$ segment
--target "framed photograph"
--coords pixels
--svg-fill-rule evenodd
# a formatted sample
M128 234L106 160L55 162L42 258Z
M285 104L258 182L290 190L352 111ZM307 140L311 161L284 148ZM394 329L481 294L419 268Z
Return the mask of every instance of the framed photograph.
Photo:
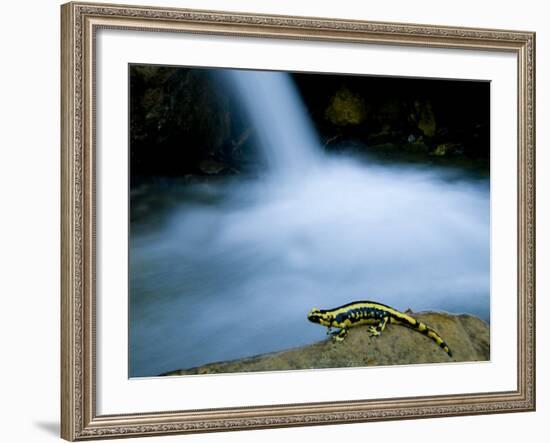
M62 438L74 440L526 411L535 410L535 35L531 32L112 5L75 2L62 5L62 393Z

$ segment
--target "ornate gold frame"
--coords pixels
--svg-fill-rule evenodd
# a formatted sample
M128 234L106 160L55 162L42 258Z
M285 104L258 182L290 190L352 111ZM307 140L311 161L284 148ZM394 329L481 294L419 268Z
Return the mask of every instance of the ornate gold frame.
M62 129L62 196L61 399L61 436L70 441L100 438L328 424L521 411L533 411L535 407L535 34L530 32L308 18L99 4L69 3L61 7L62 27ZM99 28L198 33L225 35L420 46L435 48L456 48L511 52L517 55L518 69L518 367L517 387L516 391L424 397L234 408L97 416L95 408L94 326L95 322L95 262L94 77L94 34Z

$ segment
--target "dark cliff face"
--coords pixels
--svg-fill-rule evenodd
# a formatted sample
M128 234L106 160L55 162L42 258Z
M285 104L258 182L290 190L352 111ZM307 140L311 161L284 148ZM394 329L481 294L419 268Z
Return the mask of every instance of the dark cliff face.
M395 149L424 151L436 155L463 155L471 158L488 159L489 153L490 86L488 82L482 82L359 76L330 76L306 74L294 74L309 110L321 133L328 137L355 138L372 147L388 144L395 144ZM442 148L436 153L437 145L448 144L447 153ZM448 148L454 144L453 152Z
M432 340L417 332L399 325L388 325L379 337L371 337L367 327L363 326L352 328L343 342L337 342L327 339L311 345L234 361L213 363L190 369L176 370L163 375L184 375L306 369L356 367L387 365L403 365L433 363L444 363L474 361L488 361L490 357L490 346L489 325L475 316L467 315L451 315L443 313L427 312L412 315L417 319L424 322L434 328L448 344L453 354L452 359L436 345Z
M484 82L294 73L293 77L327 151L352 151L412 155L419 161L429 162L462 159L481 163L488 169L489 154L490 84ZM212 175L243 172L257 172L263 168L256 155L254 129L243 115L238 98L222 80L220 70L133 65L130 69L130 158L132 177L163 176L183 176L187 174Z
M196 172L201 161L223 153L239 128L236 128L237 112L231 109L228 96L216 83L215 79L208 70L167 68L151 66L131 66L130 71L130 138L132 175L180 175Z

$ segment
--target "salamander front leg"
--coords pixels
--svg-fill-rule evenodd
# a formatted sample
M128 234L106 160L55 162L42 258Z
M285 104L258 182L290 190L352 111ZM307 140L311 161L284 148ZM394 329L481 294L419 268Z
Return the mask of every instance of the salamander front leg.
M340 331L332 335L333 339L338 342L342 342L344 340L348 333L348 329L344 328L343 327Z

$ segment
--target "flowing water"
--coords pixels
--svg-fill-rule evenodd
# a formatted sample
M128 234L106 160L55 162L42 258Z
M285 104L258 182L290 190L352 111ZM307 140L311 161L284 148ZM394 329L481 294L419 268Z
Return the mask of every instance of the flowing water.
M279 72L226 70L220 74L221 81L228 86L241 102L254 130L260 151L269 168L270 175L279 175L278 180L283 181L297 175L302 175L304 171L317 165L321 154L318 137L307 113L306 109L292 80L288 74Z
M323 154L299 97L287 74L234 71L225 79L237 90L253 124L271 172L256 180L237 177L217 182L190 185L174 179L141 186L132 191L132 212L142 214L132 220L130 250L130 376L152 376L173 370L285 349L325 339L325 329L307 321L306 316L311 307L330 308L356 300L370 299L401 309L469 312L489 321L489 181L458 169L415 166Z

